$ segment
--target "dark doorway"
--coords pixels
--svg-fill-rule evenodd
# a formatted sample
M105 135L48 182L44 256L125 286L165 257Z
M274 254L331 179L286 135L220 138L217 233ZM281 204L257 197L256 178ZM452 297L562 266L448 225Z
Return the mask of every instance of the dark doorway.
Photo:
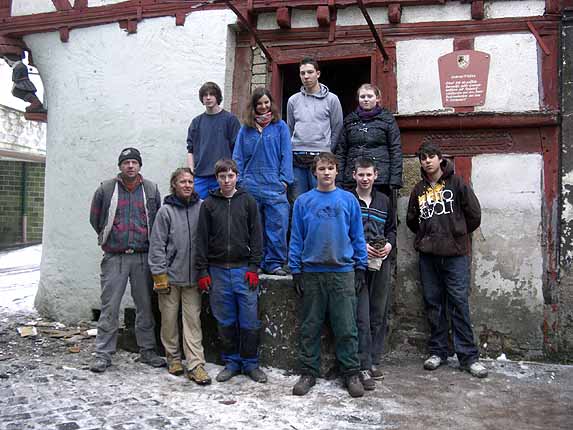
M370 82L371 61L370 58L359 58L349 60L323 61L319 62L321 73L319 81L324 84L335 94L339 97L342 107L345 116L356 108L357 104L356 97L356 90L361 84ZM289 64L280 67L283 81L282 90L283 97L282 104L282 116L286 122L287 102L289 97L293 94L300 91L301 83L298 72L299 68L298 64Z

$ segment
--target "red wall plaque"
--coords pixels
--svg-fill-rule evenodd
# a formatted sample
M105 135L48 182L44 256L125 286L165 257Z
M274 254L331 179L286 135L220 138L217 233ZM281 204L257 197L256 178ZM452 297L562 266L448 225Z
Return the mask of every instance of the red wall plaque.
M441 56L438 60L442 101L443 107L463 107L480 106L485 103L490 60L490 56L483 52L471 50L460 50Z

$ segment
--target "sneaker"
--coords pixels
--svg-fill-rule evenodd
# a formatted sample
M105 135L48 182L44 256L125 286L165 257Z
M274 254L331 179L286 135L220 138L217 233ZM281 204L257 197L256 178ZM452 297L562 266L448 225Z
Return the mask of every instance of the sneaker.
M306 374L301 376L293 388L293 395L302 396L306 395L310 390L310 388L316 384L316 378L311 375Z
M376 365L372 365L371 369L369 371L371 377L375 380L380 380L384 378L384 374L380 366Z
M208 385L212 383L211 379L208 374L205 370L202 364L198 364L193 370L188 370L188 378L193 381L199 385Z
M158 355L154 350L149 349L141 351L139 361L142 363L147 364L152 367L156 368L165 367L166 363L164 359Z
M267 381L267 376L264 371L259 368L256 368L245 374L250 377L253 381L260 383L266 383Z
M178 376L183 374L184 373L184 369L182 364L180 360L175 360L168 364L168 372L173 375Z
M100 357L96 357L90 368L91 371L97 373L103 373L111 364L109 361L104 358Z
M358 374L354 374L345 378L345 385L349 394L353 397L362 397L364 394L364 388L361 382Z
M216 376L217 383L218 382L225 382L236 376L240 374L240 370L232 370L226 367Z
M262 271L266 274L277 276L287 276L288 274L283 268L279 266L274 269L270 270L264 270Z
M485 366L483 366L479 361L477 361L468 366L460 366L460 369L468 372L473 376L479 378L484 378L488 376L488 371Z
M376 384L374 380L371 376L369 371L367 370L362 370L359 375L360 381L362 383L364 390L371 391L375 389L376 388Z
M436 355L432 355L427 359L426 359L423 365L424 369L429 370L431 371L436 369L446 362L440 358L440 357Z

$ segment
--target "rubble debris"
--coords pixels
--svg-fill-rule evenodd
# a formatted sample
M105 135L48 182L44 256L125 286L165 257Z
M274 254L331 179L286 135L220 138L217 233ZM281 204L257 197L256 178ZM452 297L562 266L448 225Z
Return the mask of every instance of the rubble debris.
M37 336L38 332L35 326L22 326L17 328L17 330L21 337L28 337Z

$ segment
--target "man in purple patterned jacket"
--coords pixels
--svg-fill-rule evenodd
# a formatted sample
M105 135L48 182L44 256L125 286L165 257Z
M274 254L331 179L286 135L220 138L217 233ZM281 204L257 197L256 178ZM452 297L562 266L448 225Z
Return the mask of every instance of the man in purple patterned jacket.
M134 148L126 148L119 155L118 164L120 172L115 178L102 182L93 197L89 222L98 234L98 243L104 252L101 264L101 309L96 340L96 358L89 370L99 373L104 372L111 364L111 356L115 353L118 333L120 304L129 279L131 289L131 293L136 309L135 331L137 343L141 353L140 361L153 367L165 367L165 361L157 355L152 308L152 281L148 263L148 252L150 231L161 202L157 185L141 176L140 171L142 164L140 152Z

